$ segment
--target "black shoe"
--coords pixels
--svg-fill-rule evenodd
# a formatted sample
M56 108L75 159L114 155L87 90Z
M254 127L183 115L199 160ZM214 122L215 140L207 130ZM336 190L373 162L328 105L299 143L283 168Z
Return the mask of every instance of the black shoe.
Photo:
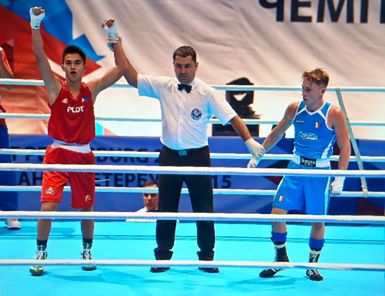
M276 253L275 262L289 262L289 259L287 254L285 245L282 246L284 247L275 247ZM277 272L281 271L281 269L267 268L260 272L259 276L263 278L269 278L274 276Z
M173 252L169 250L162 250L158 247L154 249L154 253L156 260L170 260L173 254ZM150 268L150 272L155 273L160 273L168 271L171 268L169 267L165 267L159 266L161 267L152 267Z
M91 261L92 260L92 256L91 251L90 249L83 249L83 250L81 254L82 257L80 258L83 260ZM85 271L93 271L97 269L95 265L89 264L91 265L85 265L80 268Z
M323 279L323 278L320 274L317 269L308 269L306 272L307 277L311 280L314 281L322 281ZM322 250L311 250L309 256L309 263L317 263L319 259L321 251Z
M168 271L171 268L169 267L151 267L150 270L150 272L155 273L160 273Z
M275 269L267 268L269 269L264 269L264 270L260 272L259 276L263 278L268 278L273 277L276 273L280 271L282 269Z
M93 271L97 269L97 267L95 266L82 266L81 269L85 271Z
M213 261L215 252L212 250L207 251L207 250L205 251L198 251L197 254L200 261ZM219 268L215 267L198 267L198 269L204 272L209 273L219 273Z
M199 267L198 269L204 272L209 273L219 273L219 268L215 267Z
M48 256L48 254L45 246L38 246L38 251L37 249L35 260L39 261L44 260L46 260ZM30 267L30 273L34 276L40 276L44 274L44 269L43 265L41 265L37 264Z
M311 269L306 271L306 274L309 279L313 281L322 281L323 279L323 278L320 274L317 269Z

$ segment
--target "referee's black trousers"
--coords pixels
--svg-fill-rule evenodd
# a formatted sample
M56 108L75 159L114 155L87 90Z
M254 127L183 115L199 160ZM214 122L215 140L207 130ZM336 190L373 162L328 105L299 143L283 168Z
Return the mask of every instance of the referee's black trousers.
M184 182L187 186L190 196L192 208L194 212L213 212L213 193L211 176L189 175L159 175L159 203L158 212L178 212L181 190ZM175 150L172 150L164 146L160 152L159 163L160 166L203 166L207 167L211 166L209 151L209 147L207 146L201 148L188 150L183 154ZM166 260L171 258L172 254L171 250L174 245L175 240L176 220L158 220L156 228L156 239L158 247L155 250L155 257L159 260ZM200 260L213 260L214 254L215 236L214 221L197 221L197 242L200 249L198 255Z

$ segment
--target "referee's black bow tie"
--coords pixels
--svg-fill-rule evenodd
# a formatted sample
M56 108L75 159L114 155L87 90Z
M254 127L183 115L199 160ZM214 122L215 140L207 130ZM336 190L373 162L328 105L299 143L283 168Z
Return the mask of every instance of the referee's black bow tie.
M192 88L190 85L184 84L178 84L178 90L181 91L185 90L187 93L190 93Z

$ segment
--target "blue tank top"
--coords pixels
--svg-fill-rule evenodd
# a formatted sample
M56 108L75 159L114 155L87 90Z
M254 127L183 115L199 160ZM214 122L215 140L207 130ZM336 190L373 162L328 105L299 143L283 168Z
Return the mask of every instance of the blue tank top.
M326 159L330 157L333 152L333 148L335 141L335 131L327 126L327 116L331 106L331 103L325 102L321 108L313 112L308 111L303 101L301 101L298 107L293 123L295 129L294 144L294 149L293 153L307 158L316 159Z

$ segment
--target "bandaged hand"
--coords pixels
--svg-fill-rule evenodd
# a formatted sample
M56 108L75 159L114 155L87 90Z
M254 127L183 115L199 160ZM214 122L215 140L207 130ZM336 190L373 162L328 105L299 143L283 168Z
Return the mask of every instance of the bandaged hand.
M105 32L107 35L107 44L110 49L113 50L114 45L120 40L120 37L118 31L117 21L113 19L108 19L103 22L102 27Z
M340 195L342 192L344 184L345 177L337 176L331 184L330 187L332 196L333 195Z
M45 10L41 7L33 7L29 9L30 18L30 22L31 28L35 30L39 29L41 23L45 16Z
M247 168L256 168L258 166L260 159L260 158L253 156L249 161L247 165Z
M255 168L258 164L261 158L262 158L265 153L265 148L260 144L252 138L251 138L245 142L245 144L249 151L252 155L252 157L247 166L249 168Z

